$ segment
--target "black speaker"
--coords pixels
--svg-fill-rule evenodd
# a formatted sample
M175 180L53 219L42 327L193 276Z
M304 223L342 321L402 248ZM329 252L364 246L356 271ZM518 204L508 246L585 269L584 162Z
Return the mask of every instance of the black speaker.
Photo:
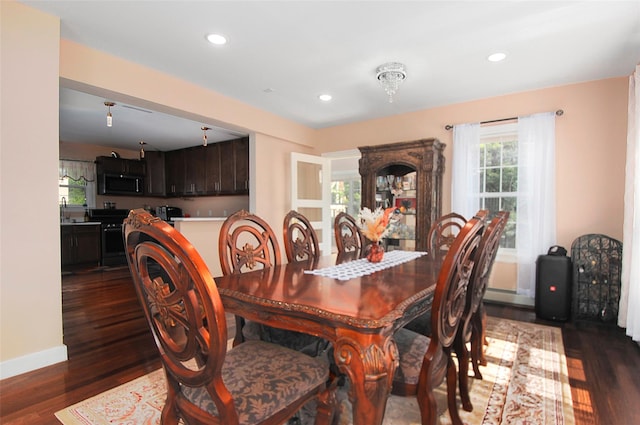
M540 255L537 260L536 265L536 280L535 309L537 317L548 320L560 321L564 321L568 320L570 316L571 296L571 285L572 271L571 258L566 256L550 255Z

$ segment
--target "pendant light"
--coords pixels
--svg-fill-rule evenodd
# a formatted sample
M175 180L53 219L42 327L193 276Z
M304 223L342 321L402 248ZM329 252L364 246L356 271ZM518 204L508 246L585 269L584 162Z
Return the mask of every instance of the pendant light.
M139 143L141 147L140 148L139 156L141 160L145 158L144 144L145 146L146 144L146 142L141 140Z
M202 126L201 129L203 132L203 146L205 146L206 147L208 145L207 130L210 130L210 128L205 126Z
M107 127L112 127L112 115L110 109L111 107L117 105L113 102L104 101L104 105L108 107L107 120Z

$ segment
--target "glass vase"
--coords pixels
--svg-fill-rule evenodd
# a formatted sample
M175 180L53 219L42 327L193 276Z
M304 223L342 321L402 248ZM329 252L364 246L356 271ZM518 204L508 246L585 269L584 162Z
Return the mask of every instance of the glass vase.
M366 257L369 262L376 263L381 262L383 258L384 252L384 248L380 245L379 241L375 241L371 243L369 251Z

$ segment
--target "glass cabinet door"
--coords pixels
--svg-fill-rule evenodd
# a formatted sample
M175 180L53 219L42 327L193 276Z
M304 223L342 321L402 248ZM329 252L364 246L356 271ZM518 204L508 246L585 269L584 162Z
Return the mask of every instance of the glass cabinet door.
M397 249L406 250L415 250L416 228L416 172L413 168L402 165L391 165L379 171L376 176L376 197L375 207L388 208L395 207L394 219L391 224L389 232L383 243L386 251Z

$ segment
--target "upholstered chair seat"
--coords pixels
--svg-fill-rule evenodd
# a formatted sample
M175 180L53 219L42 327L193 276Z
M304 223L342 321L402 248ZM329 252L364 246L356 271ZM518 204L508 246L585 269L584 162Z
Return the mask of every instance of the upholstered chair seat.
M222 378L234 401L240 424L258 424L275 413L292 404L329 379L328 366L325 362L313 357L273 344L255 341L247 341L227 352L222 369ZM201 409L217 417L218 412L212 399L205 387L189 387L182 384L181 388L185 397Z

